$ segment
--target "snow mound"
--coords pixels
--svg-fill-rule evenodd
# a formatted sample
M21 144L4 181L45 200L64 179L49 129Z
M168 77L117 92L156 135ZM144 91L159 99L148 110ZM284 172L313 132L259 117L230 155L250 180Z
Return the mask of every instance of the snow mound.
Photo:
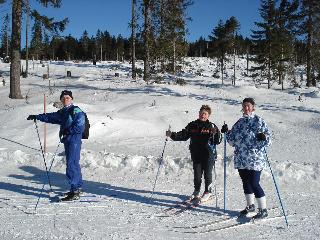
M300 182L304 181L307 182L314 181L318 181L320 174L320 168L319 163L314 164L306 163L299 163L301 164L293 163L282 163L280 164L273 164L272 168L275 176L277 178L284 182ZM271 177L271 173L266 168L265 174Z
M106 152L107 151L94 152L83 150L81 153L81 165L83 169L87 169L99 171L113 170L122 171L156 171L160 164L166 174L173 172L178 172L182 170L192 170L190 159L186 158L175 158L168 156L163 159L152 156L143 156L133 155L117 154Z
M132 155L118 154L112 153L105 151L95 152L85 149L81 151L81 159L80 163L83 172L91 172L99 175L109 171L115 171L127 173L133 172L157 172L160 165L160 171L165 174L176 174L182 172L192 172L192 165L190 157L181 158L179 157L166 156L163 160L161 157ZM294 181L298 182L305 181L318 181L320 176L320 163L281 163L273 162L272 167L275 176L280 180L284 182ZM19 165L38 165L43 167L43 156L39 153L35 154L37 155L26 153L20 150L17 150L12 152L0 151L0 163ZM65 169L65 160L64 153L57 154L55 157L53 153L47 153L45 156L48 167L50 166L53 159L55 160L52 166L53 171ZM223 164L222 156L218 155L218 157L216 165L218 174L222 174L223 168L219 165ZM232 156L228 157L228 164L227 171L233 171ZM263 173L266 177L271 177L271 173L268 168Z
M320 91L319 90L315 90L309 93L307 93L303 94L307 97L314 98L320 98Z

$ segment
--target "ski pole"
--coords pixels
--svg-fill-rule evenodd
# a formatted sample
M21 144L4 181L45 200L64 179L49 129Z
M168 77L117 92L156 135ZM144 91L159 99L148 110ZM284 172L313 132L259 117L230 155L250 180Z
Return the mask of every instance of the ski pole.
M44 162L46 172L48 180L48 181L50 188L50 192L53 192L50 179L48 170L45 157L41 141L39 132L38 127L36 120L34 120L35 125L38 136L38 138L42 154Z
M226 133L224 133L224 212L226 212L226 177L227 179L226 172L226 160L227 162L226 155L226 144L227 142L226 137Z
M215 163L214 161L214 187L216 202L216 209L218 207L218 203L217 192L216 181L217 177Z
M33 150L40 151L41 151L41 150L28 146L23 144L9 139L2 137L0 137L0 139L1 139L14 143L25 147Z
M277 184L271 165L269 161L266 149L265 147L264 149L266 156L266 158L269 168L270 169L273 180L276 190L277 194L282 210L282 212L284 216L287 227L288 227L288 223L286 214L285 213L284 207L282 202L279 190Z
M155 189L157 180L160 172L160 168L162 164L163 160L164 153L168 139L168 137L166 137L164 145L161 156L157 172L154 183L151 196L150 195L150 200L152 199ZM169 129L168 129L170 132L170 128L171 128L169 124Z
M51 169L57 153L59 147L61 142L59 140L59 143L53 156L53 158L50 165L49 169L49 173ZM38 204L40 200L42 192L43 192L45 185L45 183L44 183L40 192L36 205L34 210L36 211L37 209Z

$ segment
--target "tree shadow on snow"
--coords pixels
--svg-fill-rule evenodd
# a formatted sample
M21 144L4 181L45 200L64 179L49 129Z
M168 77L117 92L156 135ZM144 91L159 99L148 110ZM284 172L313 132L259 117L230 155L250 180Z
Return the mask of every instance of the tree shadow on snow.
M152 193L152 189L148 190L129 188L118 186L114 186L107 183L98 182L94 181L84 180L83 184L85 195L96 195L102 198L113 198L127 203L128 201L158 207L170 207L175 206L177 202L184 200L186 196L174 193L155 191L151 200L150 196ZM24 175L12 174L7 177L22 181L22 184L0 182L0 189L21 194L27 196L34 196L35 198L47 198L48 196L47 190L42 191L42 187L34 187L33 183L41 186L46 183L45 189L49 189L47 176L45 171L33 166L22 166L19 168L28 173ZM50 177L52 188L56 193L61 193L67 191L68 187L65 174L54 172L50 172ZM190 211L212 213L216 215L220 215L224 214L223 210L212 203L201 205L194 209L190 209ZM234 211L227 211L224 213L233 216L238 213Z

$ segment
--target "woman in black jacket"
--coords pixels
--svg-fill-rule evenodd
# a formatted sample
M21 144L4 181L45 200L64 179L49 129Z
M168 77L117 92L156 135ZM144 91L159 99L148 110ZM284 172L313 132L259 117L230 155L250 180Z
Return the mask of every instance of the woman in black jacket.
M207 105L202 105L199 112L199 116L197 120L190 122L182 131L176 132L167 131L165 135L169 137L175 141L187 141L190 137L190 143L189 147L193 164L194 176L194 193L190 196L190 200L199 199L204 202L205 201L212 197L212 172L215 160L217 156L216 151L215 145L218 145L221 141L221 135L219 130L217 126L213 123L208 120L211 113L211 108ZM201 197L200 192L202 178L202 174L204 175L205 185L205 190Z

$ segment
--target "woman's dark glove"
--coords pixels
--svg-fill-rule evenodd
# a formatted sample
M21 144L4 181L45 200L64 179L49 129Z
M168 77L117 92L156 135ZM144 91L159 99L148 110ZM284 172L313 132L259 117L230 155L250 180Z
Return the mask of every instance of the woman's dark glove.
M228 125L226 124L224 124L221 129L221 133L227 133L228 131Z
M258 133L257 136L257 140L260 141L265 141L266 139L266 135L265 134L261 132L262 133Z

